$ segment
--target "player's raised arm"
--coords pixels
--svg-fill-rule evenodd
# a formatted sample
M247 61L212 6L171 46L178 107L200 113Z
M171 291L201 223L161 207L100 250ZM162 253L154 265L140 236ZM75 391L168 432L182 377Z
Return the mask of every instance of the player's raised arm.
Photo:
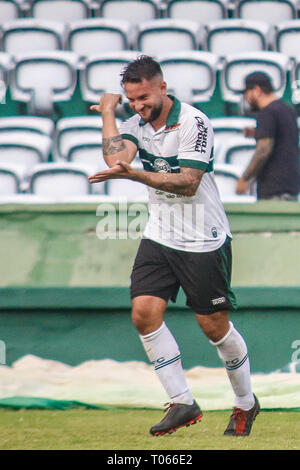
M102 115L103 122L102 137L103 157L109 167L115 166L116 161L119 160L129 163L134 159L137 151L137 147L133 142L123 139L118 130L115 118L115 111L118 104L121 104L122 100L122 96L119 94L105 93L101 98L98 105L92 105L89 109L96 111Z

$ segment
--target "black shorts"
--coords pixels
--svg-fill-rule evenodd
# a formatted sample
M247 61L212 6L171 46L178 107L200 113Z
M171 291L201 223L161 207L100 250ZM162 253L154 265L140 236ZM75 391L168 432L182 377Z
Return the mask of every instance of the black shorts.
M142 239L136 256L131 276L131 284L130 291L131 299L138 296L146 295L158 297L167 301L171 300L175 302L180 287L182 287L187 299L186 304L195 312L201 314L209 314L219 311L236 309L236 300L230 286L232 257L231 252L231 240L229 237L220 249L211 252L199 253L181 251L166 247L148 239Z

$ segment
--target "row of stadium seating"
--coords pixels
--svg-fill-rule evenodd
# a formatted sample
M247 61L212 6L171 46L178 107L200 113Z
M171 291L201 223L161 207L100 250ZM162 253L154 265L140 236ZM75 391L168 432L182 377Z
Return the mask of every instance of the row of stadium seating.
M98 116L80 116L72 118L64 118L55 123L50 118L31 116L21 116L0 119L0 194L2 200L13 195L21 194L32 195L57 199L74 198L91 195L123 196L132 199L146 198L147 192L144 185L123 180L115 180L105 183L90 185L87 180L87 176L107 167L104 161L102 151L102 118ZM221 196L224 201L235 199L245 200L244 196L240 198L235 195L235 189L237 178L245 168L254 152L255 144L254 139L243 137L243 131L244 127L255 127L255 122L254 118L236 117L211 119L215 135L215 171L217 183ZM141 161L137 157L132 164L137 170L142 168ZM255 200L255 196L249 194L246 200Z
M136 58L139 53L135 51L124 51L91 56L81 63L79 54L66 51L55 51L51 52L33 52L15 56L0 52L0 83L2 84L0 100L4 104L8 86L11 98L18 102L27 103L29 114L51 115L53 111L53 103L71 100L77 85L79 84L83 101L89 103L97 103L101 94L105 91L123 93L120 84L120 72L128 62ZM286 89L290 84L287 80L287 76L291 71L291 87L296 86L295 97L297 97L297 86L300 82L300 56L292 66L289 57L281 53L268 51L245 53L237 53L227 57L222 61L216 54L202 51L189 51L185 52L175 52L156 57L162 67L170 92L175 94L181 100L193 104L210 101L215 91L217 72L220 71L220 84L223 102L236 103L241 102L245 76L251 72L259 70L265 71L272 79L275 92L280 99L283 95ZM120 105L120 112L124 109Z
M66 21L79 20L90 17L98 17L126 19L138 24L142 21L163 17L178 19L192 19L202 24L206 24L211 21L229 17L236 17L255 20L260 19L275 24L280 21L298 18L300 9L299 0L267 0L263 1L255 0L156 0L4 0L0 0L0 15L3 21L25 16L43 19L52 19Z
M300 40L300 19L276 23L276 28L263 21L228 19L210 22L205 27L194 21L161 19L143 22L134 27L129 21L98 18L90 19L67 23L51 20L20 19L2 23L0 27L0 49L13 55L31 51L42 51L69 50L77 53L82 57L100 53L133 49L142 51L150 55L154 55L176 51L191 50L203 50L212 52L222 57L232 53L241 52L271 50L284 53L293 59L300 55L298 44Z

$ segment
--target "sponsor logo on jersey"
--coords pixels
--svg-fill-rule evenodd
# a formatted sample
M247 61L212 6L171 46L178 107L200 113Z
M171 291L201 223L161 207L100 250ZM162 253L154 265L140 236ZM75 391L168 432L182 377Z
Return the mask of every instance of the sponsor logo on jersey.
M194 150L201 153L205 153L207 148L208 128L209 127L206 127L204 122L202 118L198 116L195 116L196 121L196 125L198 129L198 133L196 142Z

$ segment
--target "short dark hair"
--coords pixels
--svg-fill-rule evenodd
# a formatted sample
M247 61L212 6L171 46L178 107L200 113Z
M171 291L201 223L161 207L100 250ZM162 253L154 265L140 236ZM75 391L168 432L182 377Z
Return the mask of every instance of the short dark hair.
M139 83L144 79L149 80L153 78L158 75L164 76L161 69L160 64L151 57L146 55L140 55L135 60L131 62L125 67L121 73L121 85L123 86L125 82Z
M269 76L263 72L253 72L246 77L245 83L245 87L244 91L251 89L258 85L265 94L269 94L273 92L274 91L271 80Z

